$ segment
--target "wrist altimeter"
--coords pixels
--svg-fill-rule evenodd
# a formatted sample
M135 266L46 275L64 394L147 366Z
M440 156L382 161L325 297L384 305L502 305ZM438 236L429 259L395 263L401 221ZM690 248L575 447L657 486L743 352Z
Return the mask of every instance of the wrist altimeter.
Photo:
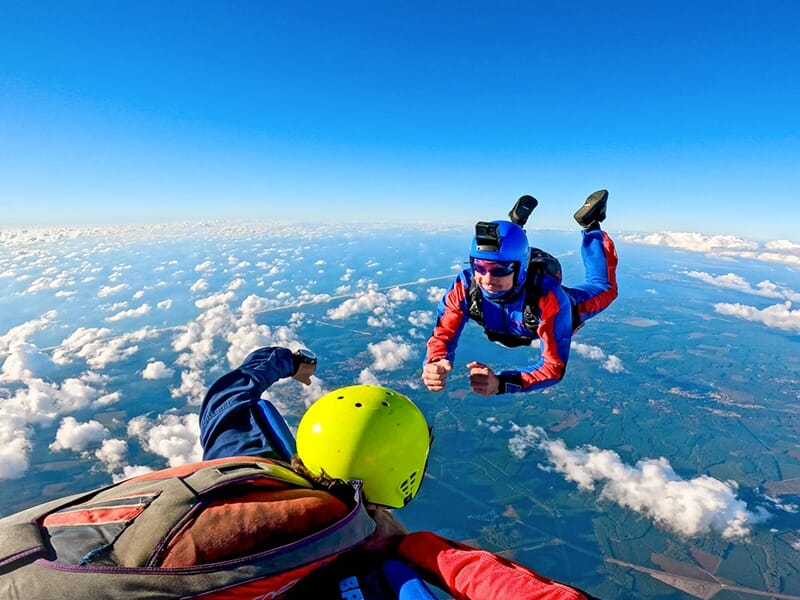
M309 350L304 348L302 348L293 352L293 358L295 370L294 369L295 374L299 368L302 364L317 365L317 358L315 354Z

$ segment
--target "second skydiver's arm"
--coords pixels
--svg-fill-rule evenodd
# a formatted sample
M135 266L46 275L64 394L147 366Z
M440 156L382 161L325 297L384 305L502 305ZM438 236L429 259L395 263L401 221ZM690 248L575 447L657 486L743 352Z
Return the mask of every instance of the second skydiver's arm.
M499 393L524 392L545 388L558 383L564 376L569 355L572 332L572 308L568 296L553 279L544 290L539 302L540 318L537 333L540 340L541 355L539 359L531 368L524 370L505 370L499 373L500 385Z
M455 279L437 306L437 317L433 332L427 343L427 350L423 365L422 379L428 390L436 392L441 391L445 388L448 375L452 368L457 343L464 325L468 319L467 310L465 280L463 274Z

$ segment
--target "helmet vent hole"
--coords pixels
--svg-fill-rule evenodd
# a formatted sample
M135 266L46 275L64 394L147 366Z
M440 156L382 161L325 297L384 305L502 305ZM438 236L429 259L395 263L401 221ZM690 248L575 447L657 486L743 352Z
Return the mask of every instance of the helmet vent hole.
M363 406L362 403L358 402L356 402L355 405L355 407L359 408Z
M384 406L388 407L389 405L389 403L387 401L383 401L381 404Z

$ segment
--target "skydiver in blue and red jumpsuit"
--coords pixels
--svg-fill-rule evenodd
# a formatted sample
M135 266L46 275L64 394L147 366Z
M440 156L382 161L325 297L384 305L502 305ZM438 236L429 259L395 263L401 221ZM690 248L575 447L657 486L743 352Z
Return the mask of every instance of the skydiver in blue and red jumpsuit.
M585 282L573 287L564 287L558 277L545 273L529 273L530 247L523 226L538 201L529 196L523 196L509 214L512 220L477 223L470 254L470 267L459 273L439 303L433 332L427 343L427 351L423 367L422 380L430 391L442 391L452 367L458 342L464 326L470 318L471 290L479 290L483 325L489 338L509 346L526 345L539 338L541 353L538 361L525 369L509 369L496 373L491 367L476 361L467 364L472 391L484 396L537 390L556 384L564 377L573 334L588 320L609 306L618 294L616 271L618 259L613 241L599 225L605 218L608 191L600 190L590 195L574 216L583 229L581 250L585 271ZM539 320L532 330L526 326L525 310L532 288L538 295L535 318ZM521 218L516 215L520 205L527 206Z

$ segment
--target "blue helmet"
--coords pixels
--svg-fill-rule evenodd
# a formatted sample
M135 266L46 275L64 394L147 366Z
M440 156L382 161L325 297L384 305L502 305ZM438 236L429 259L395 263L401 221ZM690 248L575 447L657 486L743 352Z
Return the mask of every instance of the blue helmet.
M522 287L525 281L529 261L530 249L526 233L520 226L509 221L494 221L490 222L478 222L475 227L476 233L473 238L470 253L470 258L501 262L516 262L514 285L509 295L516 294ZM505 295L509 292L504 292L500 295Z

